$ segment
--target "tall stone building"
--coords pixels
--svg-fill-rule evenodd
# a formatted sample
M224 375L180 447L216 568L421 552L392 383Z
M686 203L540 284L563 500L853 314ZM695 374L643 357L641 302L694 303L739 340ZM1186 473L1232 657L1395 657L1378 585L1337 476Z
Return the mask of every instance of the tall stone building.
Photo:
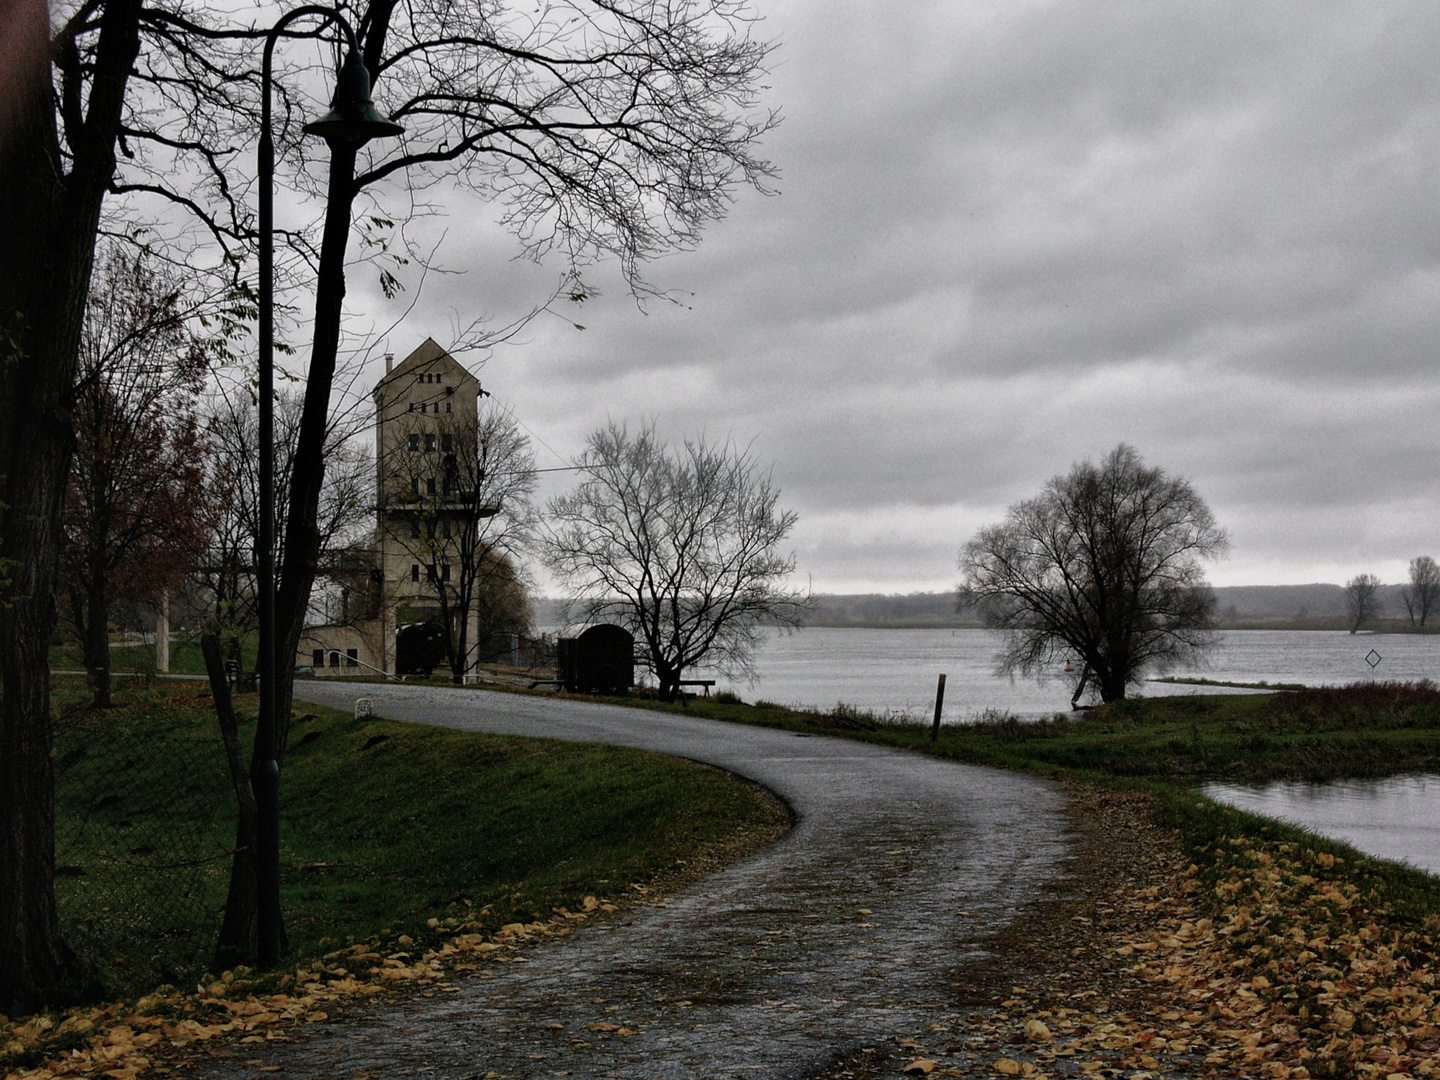
M317 624L307 629L296 663L320 674L353 674L362 669L393 674L431 665L436 656L437 627L457 618L449 602L451 578L459 573L478 520L495 511L477 503L478 477L474 476L478 404L483 392L477 379L432 339L428 339L395 366L390 366L373 391L376 420L376 518L373 547L353 558L343 581L331 582ZM466 636L472 643L479 637L477 625Z

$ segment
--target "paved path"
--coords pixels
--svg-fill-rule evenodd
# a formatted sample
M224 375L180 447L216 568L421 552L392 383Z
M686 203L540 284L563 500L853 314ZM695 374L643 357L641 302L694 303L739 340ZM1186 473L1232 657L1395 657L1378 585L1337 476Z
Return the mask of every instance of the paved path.
M662 908L641 908L613 925L589 925L568 940L536 948L528 964L496 965L496 978L465 980L456 994L404 1000L361 1018L321 1026L292 1046L270 1045L262 1052L292 1077L388 1077L420 1073L442 1077L607 1077L634 1078L804 1077L837 1055L878 1039L958 1023L955 992L994 935L1041 885L1057 877L1065 850L1062 796L1049 785L1020 775L948 763L852 742L630 709L517 695L421 687L300 683L297 698L349 708L360 693L372 697L377 715L472 730L610 743L655 750L717 765L766 785L790 802L797 826L773 846L704 880ZM637 1029L628 1036L587 1030L597 1020ZM252 1070L216 1062L205 1075L254 1075Z

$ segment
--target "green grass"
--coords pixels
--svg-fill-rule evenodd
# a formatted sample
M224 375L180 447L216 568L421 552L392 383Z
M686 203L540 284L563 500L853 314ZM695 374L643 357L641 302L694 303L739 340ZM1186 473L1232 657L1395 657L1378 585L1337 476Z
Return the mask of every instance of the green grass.
M445 921L478 923L481 930L549 916L555 906L578 906L587 895L618 896L730 849L752 846L776 834L782 813L751 787L716 769L624 748L472 734L370 719L319 709L295 727L282 775L281 820L282 897L293 956L313 956L377 934L429 940L445 930ZM56 679L57 891L64 931L90 967L93 994L136 993L162 982L192 981L208 965L228 881L235 803L209 698L193 683L121 690L115 710L91 711L81 679ZM255 695L245 695L238 707L253 716Z
M696 698L677 706L630 698L632 704L799 731L834 734L959 760L1052 775L1144 779L1186 785L1214 779L1253 782L1284 779L1313 781L1440 771L1440 690L1430 684L1365 683L1343 688L1323 688L1265 695L1191 695L1131 699L1094 710L1033 721L995 714L973 723L943 725L937 742L931 743L931 724L869 715L841 705L829 713L798 711L765 702L747 705L725 695L714 699Z
M155 647L149 644L137 645L114 645L111 650L112 673L123 675L129 673L151 674L155 672ZM198 641L194 640L176 639L171 641L169 674L205 675L205 668ZM49 661L52 670L67 671L83 671L85 667L82 649L73 641L52 646ZM244 646L243 653L246 670L254 670L257 645L254 635L250 635Z

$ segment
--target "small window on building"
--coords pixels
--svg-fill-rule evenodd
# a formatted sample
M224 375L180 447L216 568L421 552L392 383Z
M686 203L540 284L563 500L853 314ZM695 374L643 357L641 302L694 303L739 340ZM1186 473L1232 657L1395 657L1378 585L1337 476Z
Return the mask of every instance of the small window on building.
M329 666L333 668L338 668L340 665L340 655L338 650L329 650Z
M415 410L415 404L412 402L407 405L407 411L412 412Z
M419 519L416 519L411 522L410 534L412 539L416 539L420 538L421 532Z
M435 479L432 477L426 479L426 495L434 495L436 492L436 484Z
M358 667L358 650L354 648L350 648L346 650L346 667Z
M408 436L408 449L411 451L418 451L420 447L420 437L418 433L413 433Z
M444 538L450 538L452 534L451 531L451 521L447 518L441 519L442 534Z
M445 409L446 413L452 413L452 403L447 401L445 404Z
M320 668L324 666L325 660L325 654L323 648L312 649L312 666L316 668Z
M420 582L420 569L419 564L412 564L411 571L411 578L412 582Z
M449 563L443 563L441 566L441 580L448 582L450 579L451 567Z
M419 484L420 483L418 478L412 478L411 483L411 494L418 495L420 491Z
M449 454L453 449L453 435L448 433L441 436L441 450Z
M425 451L434 451L436 448L436 436L433 434L425 434Z
M427 580L433 582L437 580L437 569L436 565L432 563L427 565L426 570L426 574Z

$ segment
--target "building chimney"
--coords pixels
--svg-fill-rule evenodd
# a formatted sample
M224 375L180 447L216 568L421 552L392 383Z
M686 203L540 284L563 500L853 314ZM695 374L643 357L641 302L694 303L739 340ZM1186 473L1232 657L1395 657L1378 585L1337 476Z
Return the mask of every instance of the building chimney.
M385 353L385 361L386 373L387 375L391 374L393 367L393 363L394 353Z

